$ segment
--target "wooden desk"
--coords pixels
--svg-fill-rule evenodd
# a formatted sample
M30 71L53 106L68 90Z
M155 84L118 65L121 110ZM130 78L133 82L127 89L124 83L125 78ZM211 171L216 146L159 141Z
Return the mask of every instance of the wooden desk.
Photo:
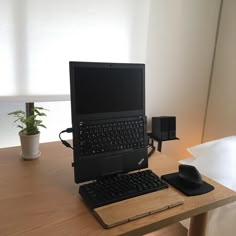
M25 236L49 236L58 235L72 236L127 235L142 235L162 228L187 218L192 217L192 227L190 231L190 235L204 235L204 228L206 217L206 212L217 207L227 204L236 200L236 193L209 179L204 179L215 186L215 190L207 194L194 197L185 197L185 203L180 206L127 223L110 229L104 229L90 212L81 199L78 193L78 185L74 184L73 173L73 168L71 167L72 157L72 151L59 143L54 143L41 144L42 155L38 160L30 161L24 161L19 158L19 147L0 149L0 236L10 235ZM150 158L150 167L159 175L177 171L178 162L159 153Z

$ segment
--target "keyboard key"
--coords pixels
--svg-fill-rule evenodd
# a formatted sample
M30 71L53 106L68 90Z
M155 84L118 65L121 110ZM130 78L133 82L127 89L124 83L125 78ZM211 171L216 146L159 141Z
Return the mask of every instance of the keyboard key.
M145 120L141 117L135 117L134 119L114 121L109 120L99 121L101 123L91 122L81 122L79 126L79 131L80 135L79 139L79 148L80 156L93 155L106 152L114 152L122 150L131 149L137 149L145 147L145 141L144 124Z

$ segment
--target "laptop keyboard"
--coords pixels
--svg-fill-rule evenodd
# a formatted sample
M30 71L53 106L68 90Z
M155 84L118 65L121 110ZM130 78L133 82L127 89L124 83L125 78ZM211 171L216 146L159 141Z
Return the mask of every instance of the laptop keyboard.
M79 139L79 150L80 156L87 156L97 154L117 151L131 149L136 149L145 147L144 124L144 117L138 117L134 119L128 119L116 121L107 121L87 122L80 122L79 131L80 134Z
M146 170L142 171L119 175L105 177L102 179L95 182L82 185L79 189L79 193L91 208L95 208L112 203L120 201L148 193L156 191L163 189L168 188L168 186L165 182L161 180L159 176L158 176L150 170Z

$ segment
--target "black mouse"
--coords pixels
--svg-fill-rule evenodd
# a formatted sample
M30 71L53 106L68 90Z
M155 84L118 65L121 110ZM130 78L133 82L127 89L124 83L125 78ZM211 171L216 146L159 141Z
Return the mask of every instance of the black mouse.
M190 185L200 186L203 182L201 174L199 172L196 167L189 165L184 164L180 164L179 167L179 177L186 183Z

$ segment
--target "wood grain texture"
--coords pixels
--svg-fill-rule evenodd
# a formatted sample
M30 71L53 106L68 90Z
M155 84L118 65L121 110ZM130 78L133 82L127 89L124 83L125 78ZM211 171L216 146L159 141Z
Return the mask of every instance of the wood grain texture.
M191 236L205 236L206 232L207 222L207 213L203 213L201 214L200 214L194 217L193 216L190 223L189 234Z
M154 232L147 234L144 235L146 236L187 236L188 232L186 228L184 228L180 223L176 223L171 225L167 227L166 227Z
M72 236L109 235L143 235L157 230L190 217L199 215L217 207L227 204L236 200L236 196L235 192L205 177L204 180L215 186L215 190L209 193L203 195L192 197L187 197L179 193L184 198L184 204L162 212L138 219L134 221L109 229L104 229L94 216L86 206L78 193L79 186L74 183L73 169L71 166L73 159L71 150L66 148L58 142L39 145L42 153L39 159L32 161L24 161L19 158L20 148L18 147L0 149L0 236L37 236L68 235ZM149 159L149 168L160 175L178 171L178 162L157 152Z
M111 204L94 209L95 213L97 217L106 228L108 228L132 221L149 215L158 213L164 210L166 211L170 208L175 207L184 203L183 197L175 191L169 188L158 192L154 192L130 199L124 200L124 201Z

